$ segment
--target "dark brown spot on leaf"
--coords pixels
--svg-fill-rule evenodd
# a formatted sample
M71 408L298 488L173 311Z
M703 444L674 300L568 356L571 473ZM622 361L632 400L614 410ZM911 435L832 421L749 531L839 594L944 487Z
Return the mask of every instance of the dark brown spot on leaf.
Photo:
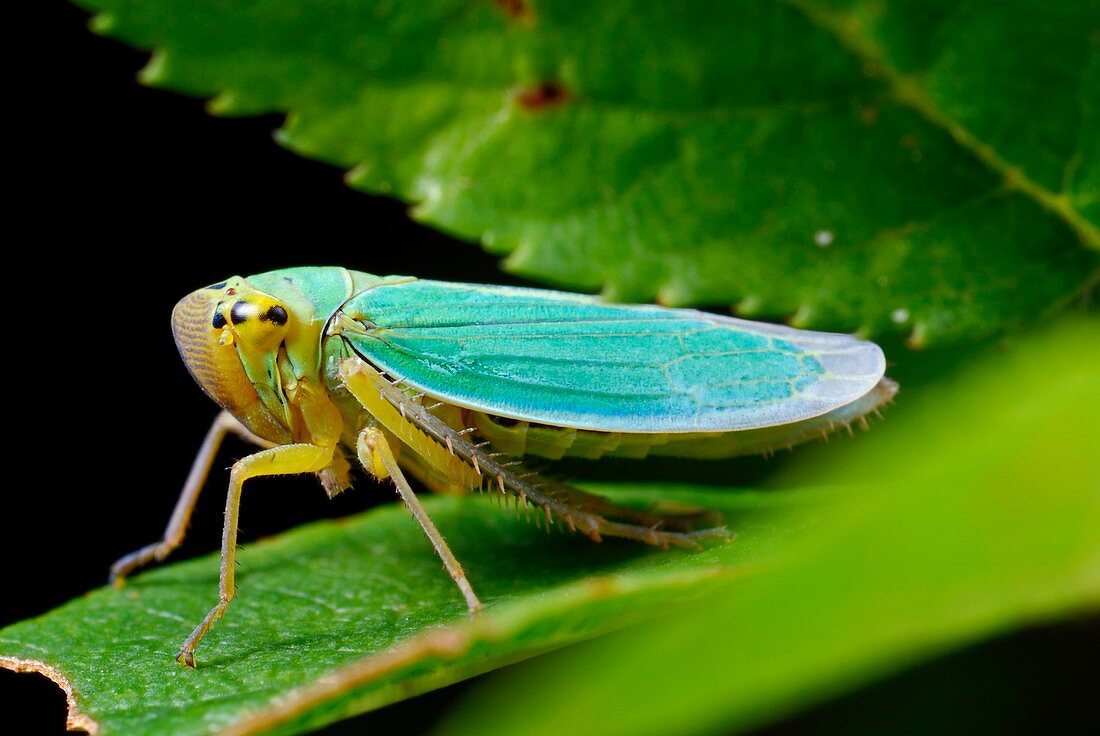
M508 15L514 18L527 21L531 20L534 14L533 9L527 0L493 0L494 4L496 5Z
M519 105L525 109L532 110L538 110L565 104L570 98L570 92L559 83L554 81L543 81L532 87L520 90L516 98Z

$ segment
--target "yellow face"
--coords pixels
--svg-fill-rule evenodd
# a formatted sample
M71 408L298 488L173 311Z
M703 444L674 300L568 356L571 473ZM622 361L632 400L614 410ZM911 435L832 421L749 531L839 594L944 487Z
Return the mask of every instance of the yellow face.
M273 297L252 287L243 277L233 277L224 282L193 292L181 300L172 311L172 328L176 344L190 373L209 396L232 414L254 433L273 442L282 443L292 441L289 429L273 415L261 400L255 379L271 384L278 378L269 369L261 376L249 376L246 366L274 366L278 351L289 329L290 316L284 304Z

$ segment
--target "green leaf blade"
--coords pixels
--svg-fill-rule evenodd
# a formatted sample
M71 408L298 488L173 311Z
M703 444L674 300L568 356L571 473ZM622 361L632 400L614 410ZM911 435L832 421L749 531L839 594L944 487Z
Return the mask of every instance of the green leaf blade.
M837 503L818 510L815 526L766 574L733 581L672 616L509 672L509 678L490 680L462 704L440 733L512 734L521 722L526 734L556 733L564 727L558 704L569 703L568 719L597 734L662 734L674 722L682 732L740 732L962 644L1040 622L1100 611L1100 459L1095 452L1100 389L1094 367L1100 359L1097 322L1070 326L1010 353L990 356L920 413L900 422L893 433L873 435L859 452L795 471L800 478L837 486ZM630 693L629 708L613 708L614 693ZM531 697L553 689L553 699Z
M148 82L214 98L212 108L228 115L284 110L291 116L279 140L296 151L351 169L353 186L415 202L420 219L507 256L507 267L530 277L628 300L658 299L671 304L734 304L744 316L788 316L798 326L908 335L915 345L973 338L1037 319L1094 282L1100 270L1097 192L1096 96L1100 50L1077 6L1052 8L1037 0L979 4L957 12L953 4L790 1L669 6L635 3L531 3L531 13L516 18L494 3L395 4L264 0L233 4L156 0L82 0L112 19L101 28L142 47L158 49Z
M593 544L586 539L547 533L481 499L428 498L425 505L465 566L488 609L472 619L423 535L405 510L394 505L347 520L314 524L241 548L238 597L198 650L198 670L188 670L173 660L178 645L216 600L217 555L180 563L139 575L122 590L99 589L44 616L0 629L0 665L20 669L20 662L41 662L68 680L81 712L99 725L99 734L211 734L269 714L276 705L347 669L370 674L354 687L328 691L296 709L284 733L302 733L334 720L623 626L650 615L662 604L782 551L782 539L797 529L777 529L765 521L774 508L803 499L807 494L723 493L682 488L678 499L724 509L747 521L738 543L720 544L698 554L654 551L629 543ZM376 673L377 662L405 646L415 653L392 672ZM440 636L454 638L463 645L450 656L439 657L428 645ZM654 497L652 489L626 495L637 502Z

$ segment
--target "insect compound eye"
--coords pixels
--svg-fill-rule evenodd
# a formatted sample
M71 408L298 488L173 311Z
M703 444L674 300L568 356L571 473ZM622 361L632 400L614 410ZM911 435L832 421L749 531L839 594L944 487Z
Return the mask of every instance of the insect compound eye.
M230 312L230 319L235 326L241 325L257 315L258 307L254 304L242 299L235 302L232 306Z
M285 308L279 305L273 305L260 315L260 321L267 321L280 326L285 325L288 320L288 315Z
M285 307L275 299L263 294L249 295L239 298L228 307L228 321L231 325L238 348L245 345L255 349L266 350L277 348L287 334L290 315Z

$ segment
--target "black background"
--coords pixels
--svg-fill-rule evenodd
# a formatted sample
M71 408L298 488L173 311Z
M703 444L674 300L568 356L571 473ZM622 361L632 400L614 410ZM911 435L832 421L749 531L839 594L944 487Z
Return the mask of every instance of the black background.
M5 561L0 626L46 611L104 582L112 560L158 537L214 410L188 376L172 344L167 321L172 305L187 292L235 273L246 274L289 265L337 264L377 273L405 273L446 280L518 283L478 248L411 222L402 203L352 192L336 168L299 158L276 145L270 136L282 118L218 119L206 114L201 101L140 86L134 80L147 55L87 32L84 12L51 0L35 24L37 47L18 69L21 92L8 99L21 135L9 138L9 181L18 191L9 200L7 339L8 397L8 474L0 500L0 560ZM860 722L871 731L896 726L898 716L941 733L1028 732L1040 724L1063 723L1083 703L1067 694L1085 676L1100 647L1092 623L1019 635L925 667L809 713L767 733L844 733ZM264 498L247 501L241 518L243 543L319 517L342 516L392 499L390 489L369 483L330 502L310 478L265 480ZM61 733L65 702L56 688L42 678L0 672L0 723L21 724L11 733ZM423 732L466 686L458 685L325 729L324 734ZM218 549L223 501L214 491L203 498L180 558ZM1009 667L1025 673L1006 689L988 689L989 674ZM248 450L230 442L219 468ZM225 473L214 473L211 489L224 487ZM945 698L950 708L929 707Z
M221 120L206 113L202 101L139 85L134 78L148 56L86 30L87 13L64 3L50 1L36 24L41 44L20 69L28 94L8 98L21 114L23 140L8 140L19 160L9 179L20 183L9 232L9 303L19 317L8 330L9 401L31 402L7 417L19 443L5 454L26 480L6 479L0 501L0 553L6 580L0 600L0 627L46 611L104 582L112 560L160 536L201 439L216 411L187 374L172 342L167 318L176 301L190 291L233 274L248 274L285 266L337 264L381 274L404 273L447 280L518 283L477 247L412 222L403 203L351 191L337 168L300 158L271 140L282 116ZM244 501L242 543L318 518L341 516L393 499L392 489L368 482L330 502L312 478L283 478L265 485L263 496ZM65 707L55 688L44 679L0 673L0 723L31 719L22 733L60 731ZM220 470L249 449L231 441L219 461L179 558L219 549L225 473ZM404 724L423 716L423 704L392 716ZM391 719L372 716L373 729Z
M66 63L42 82L50 87L42 120L65 120L65 128L38 137L35 192L28 200L40 209L32 236L21 240L21 325L16 335L18 374L13 390L23 399L30 392L37 407L23 416L32 426L25 449L41 463L28 482L9 485L2 503L26 502L30 507L13 530L16 535L37 540L68 559L47 569L27 558L36 594L3 598L2 623L44 611L103 580L112 559L159 536L204 433L217 410L188 376L171 338L168 320L174 303L190 291L229 276L293 265L339 264L379 273L406 273L446 279L516 283L481 249L412 222L401 202L362 195L345 186L339 169L297 157L271 140L282 116L219 120L205 112L202 101L140 86L134 80L147 55L87 32L84 12L59 3L50 22ZM373 488L329 502L314 481L275 480L262 503L248 504L246 534L252 539L321 515L344 515L382 495ZM204 498L185 553L216 549L220 532L221 500ZM233 443L218 468L249 449Z

